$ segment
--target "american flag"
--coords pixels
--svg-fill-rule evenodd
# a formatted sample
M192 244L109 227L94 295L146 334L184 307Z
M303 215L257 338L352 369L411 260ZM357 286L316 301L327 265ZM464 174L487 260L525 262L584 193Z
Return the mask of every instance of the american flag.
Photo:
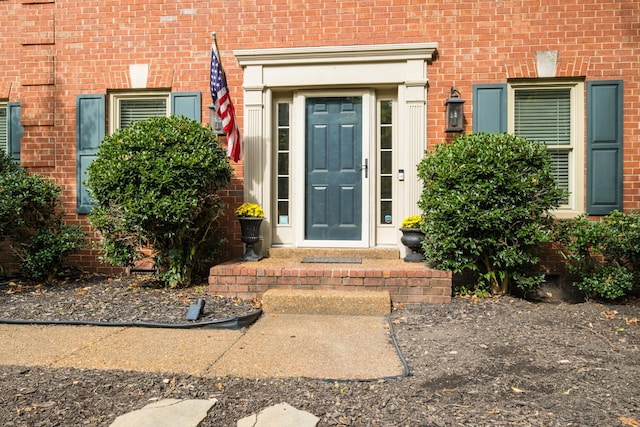
M234 107L232 103L226 78L221 62L218 56L216 47L214 43L211 54L210 87L211 94L215 111L221 119L223 123L223 129L227 137L228 146L227 155L236 162L240 159L242 139L236 120Z

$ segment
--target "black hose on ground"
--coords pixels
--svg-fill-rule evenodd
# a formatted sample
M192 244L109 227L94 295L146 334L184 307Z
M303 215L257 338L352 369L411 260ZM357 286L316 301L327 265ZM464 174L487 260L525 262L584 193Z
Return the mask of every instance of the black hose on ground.
M169 328L174 329L191 329L195 328L212 329L239 329L251 325L259 318L262 313L262 309L258 309L246 314L227 319L208 321L177 324L171 324L156 322L145 322L141 321L123 322L88 321L78 320L40 320L12 319L0 318L0 324L29 325L50 325L83 326L125 327Z
M405 358L403 355L396 337L392 322L388 314L386 317L389 327L390 335L394 346L398 355L403 366L404 371L405 372L401 375L394 378L402 378L406 377L411 376L411 371Z
M411 371L405 358L403 355L396 337L392 322L389 315L386 315L385 317L389 326L389 331L394 347L403 367L403 373L398 375L364 379L339 379L323 378L322 380L326 382L346 383L371 382L401 379L412 375ZM312 377L307 379L313 379Z

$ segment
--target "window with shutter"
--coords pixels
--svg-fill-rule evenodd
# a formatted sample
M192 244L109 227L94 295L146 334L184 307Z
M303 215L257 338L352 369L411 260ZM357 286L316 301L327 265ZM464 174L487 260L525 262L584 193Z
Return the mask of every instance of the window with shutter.
M556 212L556 216L571 216L584 212L584 145L584 86L582 82L554 84L542 83L533 85L530 81L525 83L510 83L509 122L509 129L511 133L528 139L545 143L550 151L552 164L558 187L568 191L570 195L560 202L560 207Z
M167 116L171 113L179 115L184 115L194 120L200 121L201 97L200 92L114 92L109 95L109 107L106 111L105 96L89 94L85 95L77 95L76 114L76 121L77 155L76 159L77 171L77 213L88 213L92 210L91 199L84 183L87 177L86 170L95 157L100 143L104 137L105 131L105 112L108 111L110 133L127 126L136 121L158 116ZM13 103L7 103L10 108Z

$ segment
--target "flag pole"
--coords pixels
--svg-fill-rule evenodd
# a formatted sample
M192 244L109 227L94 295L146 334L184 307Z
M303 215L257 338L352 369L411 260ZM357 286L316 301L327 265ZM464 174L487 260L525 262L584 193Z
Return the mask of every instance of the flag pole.
M215 54L218 58L219 62L221 60L220 55L217 44L217 41L216 32L212 30L211 35L213 39L212 45L212 49L215 53Z
M224 69L222 66L222 61L220 53L218 48L217 41L216 32L212 30L211 35L213 39L212 44L212 49L217 58L220 65L221 71L224 75Z

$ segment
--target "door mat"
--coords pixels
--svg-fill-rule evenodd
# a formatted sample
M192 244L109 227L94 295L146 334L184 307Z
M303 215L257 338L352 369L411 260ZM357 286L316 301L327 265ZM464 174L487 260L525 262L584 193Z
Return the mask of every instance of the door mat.
M337 257L304 257L301 262L304 263L342 263L359 264L363 263L361 258Z

